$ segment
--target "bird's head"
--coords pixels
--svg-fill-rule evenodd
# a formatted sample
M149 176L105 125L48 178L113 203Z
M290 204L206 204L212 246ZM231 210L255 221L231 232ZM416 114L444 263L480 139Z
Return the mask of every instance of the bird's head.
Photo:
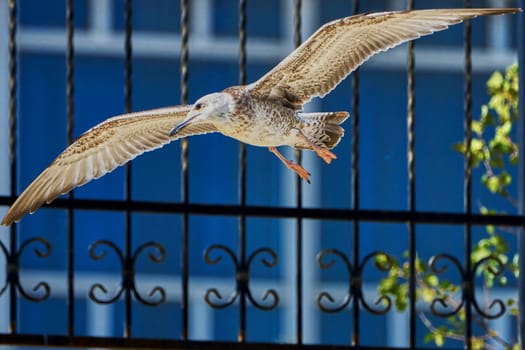
M227 93L213 93L202 97L196 101L186 116L184 120L174 127L170 132L170 136L174 136L186 127L200 123L211 123L220 130L221 125L228 122L230 118L231 107L233 104L233 99L231 95Z

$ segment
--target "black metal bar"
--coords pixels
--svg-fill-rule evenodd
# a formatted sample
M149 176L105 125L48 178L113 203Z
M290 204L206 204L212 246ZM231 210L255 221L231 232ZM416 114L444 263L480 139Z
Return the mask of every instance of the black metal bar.
M416 199L415 186L416 177L415 168L415 51L414 53L415 44L414 40L408 43L407 74L407 152L408 188L408 210L412 215L416 209L415 203ZM413 220L407 221L408 235L409 271L409 330L409 346L414 349L416 342L416 248L416 235L415 224ZM408 0L408 10L414 10L414 0Z
M105 200L75 199L73 203L66 199L58 199L45 206L51 208L67 208L72 205L75 209L90 210L117 211L125 211L127 207L134 212L150 212L170 214L183 214L229 216L238 217L242 215L257 217L292 218L302 217L304 219L318 219L344 221L350 221L358 219L364 222L382 222L403 223L412 220L417 224L423 224L462 225L467 223L471 225L525 226L525 217L518 215L489 215L442 212L430 212L418 211L414 213L398 210L378 210L327 208L304 208L288 207L254 206L248 205L244 208L238 205L194 204L150 202L133 200L129 205L124 201L118 200ZM0 196L0 205L11 205L15 197L5 196Z
M246 0L240 0L239 3L239 84L243 85L246 84L246 20L247 22ZM240 207L246 207L246 146L242 141L239 145L239 185ZM240 321L238 337L238 342L246 342L246 291L243 286L239 291L240 295L239 305L240 305L239 313ZM246 216L241 215L239 219L239 259L241 268L245 268L246 264Z
M66 97L67 137L67 144L73 143L74 124L74 4L73 0L66 0L66 34L67 38L66 53ZM75 299L74 270L74 217L74 211L72 207L69 207L67 217L68 224L67 241L67 276L68 292L67 296L68 310L68 335L73 336L75 332L75 310L74 303ZM74 193L72 190L69 195L70 200L74 200Z
M471 154L470 147L472 136L471 128L472 120L472 73L471 50L471 24L469 20L464 21L464 43L465 57L464 68L465 72L464 93L464 127L465 147L466 151L465 156L464 189L464 211L467 216L472 215L471 204L472 191L471 170ZM463 287L463 295L465 302L465 349L470 350L472 347L472 313L471 306L473 294L472 278L470 278L472 273L471 254L471 235L472 229L471 224L467 222L464 228L464 255L465 273ZM464 0L464 6L467 8L471 7L471 0Z
M352 147L352 162L351 166L352 170L352 208L359 211L359 196L360 192L359 187L359 103L359 68L352 75ZM352 307L353 329L351 343L354 347L360 345L360 316L359 299L354 294L352 301ZM353 255L353 266L360 266L360 239L359 220L352 221L353 231L352 247ZM359 14L360 0L353 0L353 5L352 14Z
M297 194L296 199L296 207L299 211L296 217L296 294L296 340L297 344L303 344L303 312L302 308L303 302L303 231L303 224L301 212L303 199L302 184L302 180L298 175L296 178L296 190ZM301 14L302 0L294 0L294 46L297 47L301 44L302 40L301 33ZM296 149L294 153L297 164L302 164L302 153L300 150Z
M124 45L125 62L124 63L125 67L124 78L124 95L125 109L126 113L132 112L132 63L132 53L133 55L132 46L132 30L133 32L132 23L132 0L125 0L124 13L124 26L125 28ZM126 190L130 191L131 187ZM128 193L130 196L132 195Z
M247 343L212 341L186 341L148 338L146 339L139 338L97 337L77 336L74 338L58 335L10 335L0 334L0 344L4 344L8 343L12 345L59 347L65 347L84 348L88 347L99 348L149 349L192 350L202 349L219 350L225 349L240 350L265 350L269 349L288 350L349 350L348 345L318 345L274 343L257 343L251 342ZM361 346L353 349L372 350L382 350L386 348L382 347L369 346ZM418 347L418 350L431 350L431 348ZM396 348L396 350L409 350L409 348Z
M189 146L188 140L185 138L181 140L181 163L182 181L181 185L182 189L182 207L184 207L181 228L181 247L182 251L181 258L181 279L182 289L181 293L182 311L182 321L181 338L186 341L189 336L189 263L189 239L188 235L189 227L189 211L187 211L189 203L189 180L188 157ZM181 76L180 80L181 98L181 104L188 104L188 69L189 49L188 45L189 35L189 0L181 0L181 51L180 66Z
M17 75L18 71L17 62L18 57L16 35L17 37L17 0L9 0L9 57L9 127L10 131L9 136L9 151L10 173L10 192L13 197L17 192L17 82L18 84ZM9 333L17 333L17 300L16 285L11 283L9 289L10 312L9 317ZM15 224L10 229L10 253L14 255L17 250L17 229Z
M125 112L129 114L132 110L132 0L126 0L124 8L124 24L125 28L124 45L125 60L124 85ZM126 285L124 298L125 308L124 331L124 337L132 337L132 290ZM125 238L124 242L125 248L125 258L129 260L132 255L132 211L128 209L125 212ZM126 203L132 203L132 163L130 162L126 165L125 172L125 197Z
M66 52L66 114L67 120L66 131L67 143L71 144L73 140L74 130L74 57L74 4L73 0L66 0L66 35L67 39Z
M519 215L525 218L525 15L523 12L518 15L518 56L519 78L519 99L518 132L519 154L518 185ZM525 230L523 226L519 232L518 244L519 258L519 271L521 271L519 278L518 305L520 318L518 316L518 334L519 346L521 350L525 350L525 273L522 272L525 271ZM519 3L520 8L525 9L525 0L520 0Z

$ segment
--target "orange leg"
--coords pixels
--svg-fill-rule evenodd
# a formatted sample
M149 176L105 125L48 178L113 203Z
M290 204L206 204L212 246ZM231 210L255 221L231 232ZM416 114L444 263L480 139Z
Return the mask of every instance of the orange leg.
M276 147L268 147L268 150L274 154L284 163L286 167L295 172L303 179L310 183L310 173L300 165L292 162L293 161L288 160L278 151Z
M333 159L337 159L337 156L333 153L327 149L319 146L314 143L304 135L302 131L297 129L298 133L298 135L302 137L312 148L320 158L321 158L328 164L330 164Z

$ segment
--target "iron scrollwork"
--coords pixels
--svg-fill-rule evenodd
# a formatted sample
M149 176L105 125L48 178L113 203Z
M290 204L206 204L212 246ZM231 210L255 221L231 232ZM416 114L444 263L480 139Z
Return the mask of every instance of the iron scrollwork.
M481 308L475 297L475 275L477 270L485 264L493 262L487 267L488 271L496 277L501 276L504 272L504 264L500 259L494 256L488 256L474 263L470 271L466 271L462 266L461 262L456 258L448 254L441 254L435 256L430 259L429 265L433 272L437 274L441 274L447 270L448 266L444 264L440 269L436 264L442 260L449 260L458 270L462 279L462 295L461 302L449 311L442 311L437 308L438 304L445 308L449 308L448 296L441 296L434 299L431 304L431 312L435 315L441 317L449 317L458 313L465 304L466 300L469 300L474 308L480 316L489 319L495 319L500 317L505 313L506 309L504 302L500 299L493 300L488 307L489 310L497 308L497 311L493 313L488 313Z
M273 289L269 289L265 291L260 301L254 298L250 285L250 269L253 262L256 257L262 254L268 255L268 258L264 257L262 259L263 265L269 268L275 267L278 263L278 256L272 249L265 247L260 248L256 250L247 258L245 262L241 261L229 247L219 244L214 244L206 249L204 255L204 260L207 264L214 265L219 263L223 258L222 252L231 259L235 267L236 275L236 288L227 298L222 295L217 288L211 288L206 291L204 298L206 302L210 307L219 309L227 307L231 305L238 299L240 295L245 295L248 299L256 308L267 311L275 308L279 302L279 294ZM213 257L214 252L218 255Z
M36 285L32 287L32 291L37 294L32 294L23 287L20 281L20 257L29 246L34 243L42 245L41 249L37 246L32 249L38 257L43 259L49 257L51 250L51 244L45 239L40 237L36 237L27 240L22 243L17 251L11 253L4 244L0 241L0 249L4 254L6 258L6 280L4 284L0 289L0 296L8 289L9 285L13 285L22 296L26 299L35 302L41 302L47 300L51 293L51 289L48 283L44 281L40 281Z
M459 304L454 307L448 303L448 296L444 296L439 296L432 300L430 307L431 312L435 315L441 317L449 317L454 315L458 313L464 304L464 297ZM437 275L444 273L448 269L448 265L444 264L440 267L437 265L442 261L448 260L456 267L462 276L462 277L465 282L464 272L460 261L456 258L448 254L441 254L434 256L430 259L429 264L430 269ZM440 305L443 310L441 310L436 306Z
M471 298L472 298L472 304L477 312L483 317L490 319L495 319L500 317L504 314L506 310L505 303L500 299L494 299L487 308L490 310L494 309L497 305L499 311L491 314L484 311L479 305L477 301L474 296L475 286L475 273L483 264L493 262L494 264L487 267L488 271L496 277L501 276L505 271L504 267L504 263L498 258L494 256L487 256L474 264L473 266L471 275L473 291Z
M335 298L328 292L324 291L319 294L317 298L317 305L323 312L332 313L340 312L349 305L352 298L356 298L365 309L371 313L377 315L382 315L388 313L391 308L392 304L390 297L384 295L377 298L374 303L375 307L368 303L364 297L362 287L362 276L364 268L371 258L382 258L384 262L380 264L376 262L375 266L381 271L385 272L392 268L393 264L392 258L384 252L379 251L368 254L358 266L354 267L345 254L336 249L325 249L318 254L317 259L319 265L321 269L328 269L335 265L336 259L327 260L328 256L333 256L341 260L345 267L348 273L348 290L342 301L337 305L330 306L326 303L336 304ZM377 307L377 305L383 305L383 307Z
M101 304L111 304L120 298L124 291L129 290L138 301L147 306L156 306L166 302L166 293L163 287L157 286L153 287L145 298L137 289L135 280L136 274L136 263L139 256L147 249L153 249L147 255L151 262L160 263L164 261L166 257L166 251L164 247L156 242L147 242L138 247L136 251L130 256L125 256L120 248L110 241L106 240L100 240L93 243L89 248L89 254L92 259L97 260L103 259L107 254L109 250L114 251L118 258L121 264L121 282L117 290L113 296L109 296L109 290L101 283L96 283L91 286L89 293L89 298L95 302ZM106 298L97 296L97 290L106 296ZM158 295L157 299L153 299L154 295Z

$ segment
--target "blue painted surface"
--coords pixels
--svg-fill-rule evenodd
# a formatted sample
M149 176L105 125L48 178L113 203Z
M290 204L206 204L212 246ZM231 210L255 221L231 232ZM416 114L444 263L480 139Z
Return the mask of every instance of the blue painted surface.
M365 66L361 75L360 130L361 208L407 210L406 101L406 73L393 70L375 70ZM417 186L416 209L427 211L462 211L463 158L452 151L452 145L463 137L463 76L456 73L434 73L421 71L416 74L416 154ZM19 190L26 186L66 145L65 126L65 68L63 55L25 53L20 56ZM190 201L195 203L238 204L238 143L219 134L190 138ZM76 136L107 117L124 112L123 59L79 56L76 60L75 113L75 132ZM181 201L180 152L179 142L143 156L133 162L133 199L157 202ZM133 105L136 110L179 104L179 61L140 58L133 61ZM237 252L237 218L190 216L190 272L193 277L232 277L233 265L225 256L219 265L210 266L203 263L202 253L210 244L221 243ZM76 247L76 271L118 272L117 256L111 252L102 261L92 261L86 248L97 239L109 239L119 246L123 245L124 214L79 211L75 213ZM180 271L180 215L132 214L133 249L147 241L156 241L168 248L169 254L164 264L149 263L145 255L141 258L139 272L154 274L168 273L178 275ZM43 236L51 242L54 249L48 259L39 259L32 253L24 256L23 265L45 269L64 269L67 225L65 211L46 209L22 220L20 232L22 237ZM327 208L351 208L351 129L346 121L347 135L335 151L339 158L331 165L320 164L321 173L311 180L322 187L320 206ZM256 205L280 205L283 188L279 178L282 166L266 149L248 146L248 179L247 202ZM193 60L190 64L190 100L237 83L238 64ZM170 304L157 310L134 304L135 335L146 337L178 337L180 305ZM407 247L407 229L403 224L361 223L361 256L382 249L399 257ZM66 307L62 299L39 304L42 313L34 314L34 305L22 304L23 321L20 331L64 334ZM462 227L418 225L418 250L424 258L445 251L461 255ZM147 6L150 2L136 0L135 25L137 30L178 32L179 11L172 1L159 1L156 7ZM295 233L283 231L283 220L248 218L248 255L260 246L269 246L282 256L296 248L282 245L280 236ZM278 37L282 30L279 25L265 26L267 18L273 23L280 23L280 2L249 2L249 11L260 15L249 17L248 32L255 36ZM248 315L248 339L255 341L292 340L279 338L282 325L278 316L282 309L267 313L250 309ZM75 191L77 198L123 199L125 173L120 169ZM62 2L48 1L37 15L34 9L38 1L22 1L21 15L22 25L63 26ZM336 247L351 256L351 223L322 222L315 234L322 248ZM318 313L321 320L321 339L328 343L348 343L350 326L349 314L329 315ZM215 0L214 29L218 35L232 35L237 31L236 5ZM237 308L213 312L216 322L215 339L236 340ZM320 103L321 110L348 110L351 96L350 83L348 79ZM460 45L463 30L459 27L421 41L421 45ZM387 336L366 330L382 318L366 315L362 319L362 342L371 345L383 344ZM473 79L474 116L486 99L484 84L488 75L475 75ZM284 276L284 266L268 270L257 260L252 271L253 276L277 281ZM321 9L322 22L351 11L339 1ZM347 276L343 264L321 273L323 281L345 281ZM62 302L57 318L63 321L42 325L39 317ZM248 63L248 81L254 81L271 66ZM494 199L474 179L474 204ZM113 334L121 334L122 306L117 304ZM84 309L81 305L77 315L79 334L85 334ZM375 281L383 275L371 266L366 269L366 281ZM85 3L79 2L79 27L86 24ZM475 31L474 44L483 42L483 20ZM363 11L383 10L384 3L368 2ZM115 16L115 28L122 28L122 20ZM114 8L121 11L123 1L115 1ZM170 295L179 294L179 290L169 290ZM497 202L501 208L510 209L502 202Z

